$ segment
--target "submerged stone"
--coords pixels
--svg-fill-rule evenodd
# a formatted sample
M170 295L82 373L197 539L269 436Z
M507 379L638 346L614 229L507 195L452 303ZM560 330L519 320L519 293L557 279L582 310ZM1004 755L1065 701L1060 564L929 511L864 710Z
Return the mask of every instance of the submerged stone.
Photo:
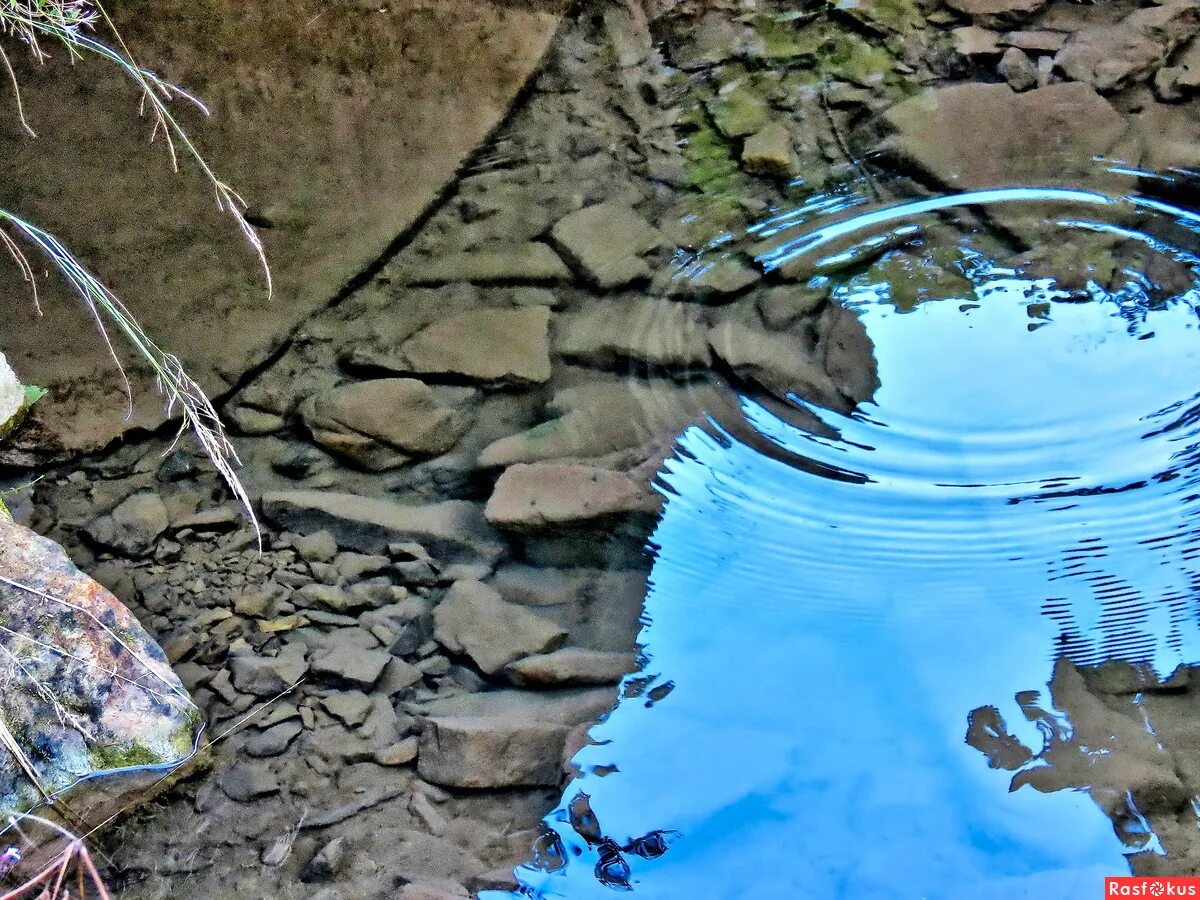
M201 717L158 646L135 619L109 592L78 570L59 546L0 515L0 675L5 686L0 709L0 808L5 814L27 810L79 784L63 798L68 810L82 820L111 813L128 802L130 795L193 754ZM120 770L154 771L154 779L83 781L93 776Z
M785 126L779 123L770 123L746 140L741 155L742 162L747 171L757 174L780 177L786 177L791 174L795 164L790 135Z
M469 418L453 407L441 402L446 398L417 379L389 378L343 385L310 398L301 408L301 414L308 429L319 444L368 470L377 471L401 465L417 456L435 455L449 450L470 424Z
M884 122L893 132L878 149L900 157L938 183L952 188L971 188L1009 184L1020 178L1050 179L1053 184L1076 175L1094 174L1094 158L1108 153L1126 131L1126 122L1120 114L1089 85L1075 82L1052 85L1016 94L1008 85L971 83L930 90L896 105L885 113Z
M548 323L550 311L541 305L511 309L483 309L454 316L435 322L419 331L401 346L401 356L408 370L420 374L454 376L473 381L507 383L541 383L550 378Z
M556 223L551 234L552 240L568 259L595 286L606 289L618 288L649 277L650 269L641 255L662 246L662 234L631 207L616 202L604 202L573 212Z

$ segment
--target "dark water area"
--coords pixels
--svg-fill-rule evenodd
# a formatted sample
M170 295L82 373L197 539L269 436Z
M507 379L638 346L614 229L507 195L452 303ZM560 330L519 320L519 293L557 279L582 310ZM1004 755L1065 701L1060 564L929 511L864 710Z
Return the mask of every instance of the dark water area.
M781 407L741 397L740 419L685 430L658 478L666 506L649 543L654 562L645 606L642 671L627 677L617 709L595 728L531 863L517 870L522 896L589 898L630 890L644 897L1098 897L1104 878L1168 851L1153 815L1196 800L1185 747L1173 743L1195 711L1186 689L1200 656L1198 536L1200 427L1199 217L1177 206L1182 176L1159 177L1104 170L1105 191L1024 187L903 201L883 198L865 181L768 216L743 236L721 235L702 255L680 261L680 277L692 277L726 253L750 251L764 268L844 305L862 320L878 380L870 400L847 412L799 400Z

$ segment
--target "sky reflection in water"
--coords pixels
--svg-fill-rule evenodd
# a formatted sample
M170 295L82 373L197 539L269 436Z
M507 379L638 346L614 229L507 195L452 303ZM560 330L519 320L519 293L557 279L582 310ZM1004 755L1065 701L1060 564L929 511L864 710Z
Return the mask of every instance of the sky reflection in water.
M881 388L851 417L815 410L841 438L815 438L747 399L743 413L757 430L794 454L865 477L839 481L766 457L716 428L688 430L662 477L670 495L653 540L657 548L642 635L650 662L640 676L674 688L652 703L644 695L622 701L576 760L586 774L567 786L561 810L547 818L561 840L565 866L517 870L526 894L543 897L610 897L593 869L615 859L615 847L589 846L566 811L573 797L586 792L601 832L619 845L660 830L670 849L653 859L622 852L636 895L659 898L1099 896L1104 875L1129 871L1111 821L1085 791L1009 790L1012 772L994 769L964 739L971 710L995 705L1016 737L1038 753L1044 733L1019 710L1014 694L1038 690L1045 709L1055 659L1063 653L1080 666L1116 659L1150 663L1164 676L1181 663L1200 663L1200 629L1194 592L1200 351L1195 290L1153 303L1136 272L1113 292L1090 284L1091 301L1072 302L1048 280L1014 273L965 242L958 261L968 290L898 310L885 282L843 277L835 296L858 312L875 346ZM786 233L801 217L784 215L757 229L756 238L778 231L774 265L825 243L810 221L802 237ZM841 238L870 223L906 224L922 213L966 203L962 196L899 211L874 211L834 229ZM1063 192L1080 205L1064 235L1109 227L1101 208L1114 202L1091 192ZM1034 200L1037 191L972 201Z

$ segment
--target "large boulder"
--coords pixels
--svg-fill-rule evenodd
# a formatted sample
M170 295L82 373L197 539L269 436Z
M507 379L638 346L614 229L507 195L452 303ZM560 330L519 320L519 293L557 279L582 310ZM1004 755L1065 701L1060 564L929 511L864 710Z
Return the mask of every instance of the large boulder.
M5 685L0 705L0 813L7 814L38 806L51 796L73 788L65 799L74 816L92 822L129 803L129 792L141 789L193 755L202 719L160 649L132 615L109 592L79 571L59 546L0 515L0 680ZM122 779L96 779L97 774L126 772Z
M392 241L417 219L501 118L540 59L560 16L555 2L436 0L418 3L246 3L239 0L127 0L110 11L139 61L197 94L213 113L208 119L179 104L175 107L214 169L247 199L271 263L276 291L269 301L259 265L231 220L215 211L212 190L185 155L176 176L161 143L147 145L151 124L138 116L138 90L118 68L93 57L74 61L63 51L42 67L18 51L9 54L18 71L27 117L39 136L35 146L14 116L0 121L0 207L15 210L60 238L118 294L160 346L178 353L207 391L220 393L287 339L298 323L325 305L344 286L381 257ZM158 424L162 408L151 373L131 368L137 409L127 420L121 381L87 311L71 292L51 279L39 286L44 317L19 295L11 297L4 325L5 350L22 376L51 389L50 397L36 408L19 446L4 450L10 461L100 447L125 430Z

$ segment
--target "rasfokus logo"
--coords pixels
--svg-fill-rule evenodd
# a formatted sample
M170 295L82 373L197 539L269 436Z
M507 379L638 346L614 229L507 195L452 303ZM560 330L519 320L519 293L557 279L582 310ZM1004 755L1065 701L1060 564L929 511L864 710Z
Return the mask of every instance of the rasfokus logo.
M1104 897L1140 897L1151 898L1200 897L1200 877L1152 877L1123 876L1105 878Z

